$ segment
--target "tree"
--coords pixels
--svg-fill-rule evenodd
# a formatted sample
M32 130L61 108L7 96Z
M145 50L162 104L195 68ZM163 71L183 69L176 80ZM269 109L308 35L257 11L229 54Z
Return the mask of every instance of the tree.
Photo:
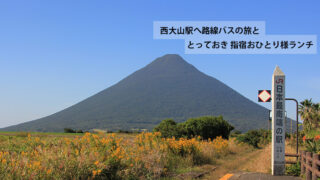
M312 124L314 124L316 129L317 128L319 127L320 117L320 103L316 103L318 104L313 104L312 107L312 112L311 114Z
M172 119L166 119L162 121L159 125L155 127L153 131L157 132L161 132L161 134L162 136L167 138L168 137L178 136L177 129L177 123Z
M312 102L312 99L307 99L301 102L300 101L299 109L299 113L301 117L302 120L303 118L303 125L304 129L306 132L311 131L314 127L315 129L319 128L320 116L320 103L316 104Z

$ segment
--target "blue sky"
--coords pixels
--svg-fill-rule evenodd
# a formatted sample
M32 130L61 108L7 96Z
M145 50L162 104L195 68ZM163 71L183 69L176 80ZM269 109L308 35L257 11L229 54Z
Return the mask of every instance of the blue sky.
M168 0L156 1L147 0L143 1L106 1L98 0L86 1L82 0L72 1L57 0L53 1L36 0L22 1L14 0L10 1L0 1L0 127L11 125L36 119L56 112L74 104L116 83L128 75L149 63L157 57L170 53L180 54L183 58L201 71L220 80L250 99L257 102L257 89L271 89L271 78L274 67L278 64L287 76L287 97L296 98L300 101L311 97L315 102L320 102L320 59L319 52L315 55L190 55L184 54L184 42L180 40L153 40L153 21L266 21L266 34L287 34L296 35L313 34L319 36L320 32L320 1L271 0L267 1L215 1L211 0L203 1ZM294 105L290 101L287 108L290 117L295 117ZM271 107L270 103L261 104L267 107Z

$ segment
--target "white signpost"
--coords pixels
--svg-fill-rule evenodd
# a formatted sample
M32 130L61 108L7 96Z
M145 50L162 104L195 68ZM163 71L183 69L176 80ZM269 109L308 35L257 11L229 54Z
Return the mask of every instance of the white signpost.
M272 162L271 160L272 175L284 175L285 173L285 76L278 66L276 66L276 67L273 74L272 81Z

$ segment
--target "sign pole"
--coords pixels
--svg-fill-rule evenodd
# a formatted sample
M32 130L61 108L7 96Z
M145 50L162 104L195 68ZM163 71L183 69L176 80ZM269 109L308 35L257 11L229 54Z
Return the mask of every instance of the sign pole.
M293 98L286 98L286 100L291 100L295 102L296 104L296 135L297 133L296 140L296 152L298 155L298 148L299 142L298 144L299 129L298 124L299 126L298 117L299 112L298 114L299 111L297 110L299 110L298 107L299 104L297 100Z
M285 76L284 74L278 66L276 66L276 67L273 74L272 81L272 153L271 157L272 157L271 163L272 175L284 175L285 173Z

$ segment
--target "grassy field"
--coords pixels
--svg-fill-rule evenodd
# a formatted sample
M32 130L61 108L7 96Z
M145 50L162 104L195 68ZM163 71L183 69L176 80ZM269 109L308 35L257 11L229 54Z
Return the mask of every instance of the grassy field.
M213 140L204 141L199 138L187 139L161 138L160 133L123 134L119 133L107 134L103 133L93 134L88 133L82 134L56 133L30 133L22 132L18 133L10 132L0 132L0 179L111 179L185 179L192 178L209 174L220 166L222 162L231 157L235 157L242 154L253 152L254 149L244 144L236 144L233 139L225 140L219 137Z

